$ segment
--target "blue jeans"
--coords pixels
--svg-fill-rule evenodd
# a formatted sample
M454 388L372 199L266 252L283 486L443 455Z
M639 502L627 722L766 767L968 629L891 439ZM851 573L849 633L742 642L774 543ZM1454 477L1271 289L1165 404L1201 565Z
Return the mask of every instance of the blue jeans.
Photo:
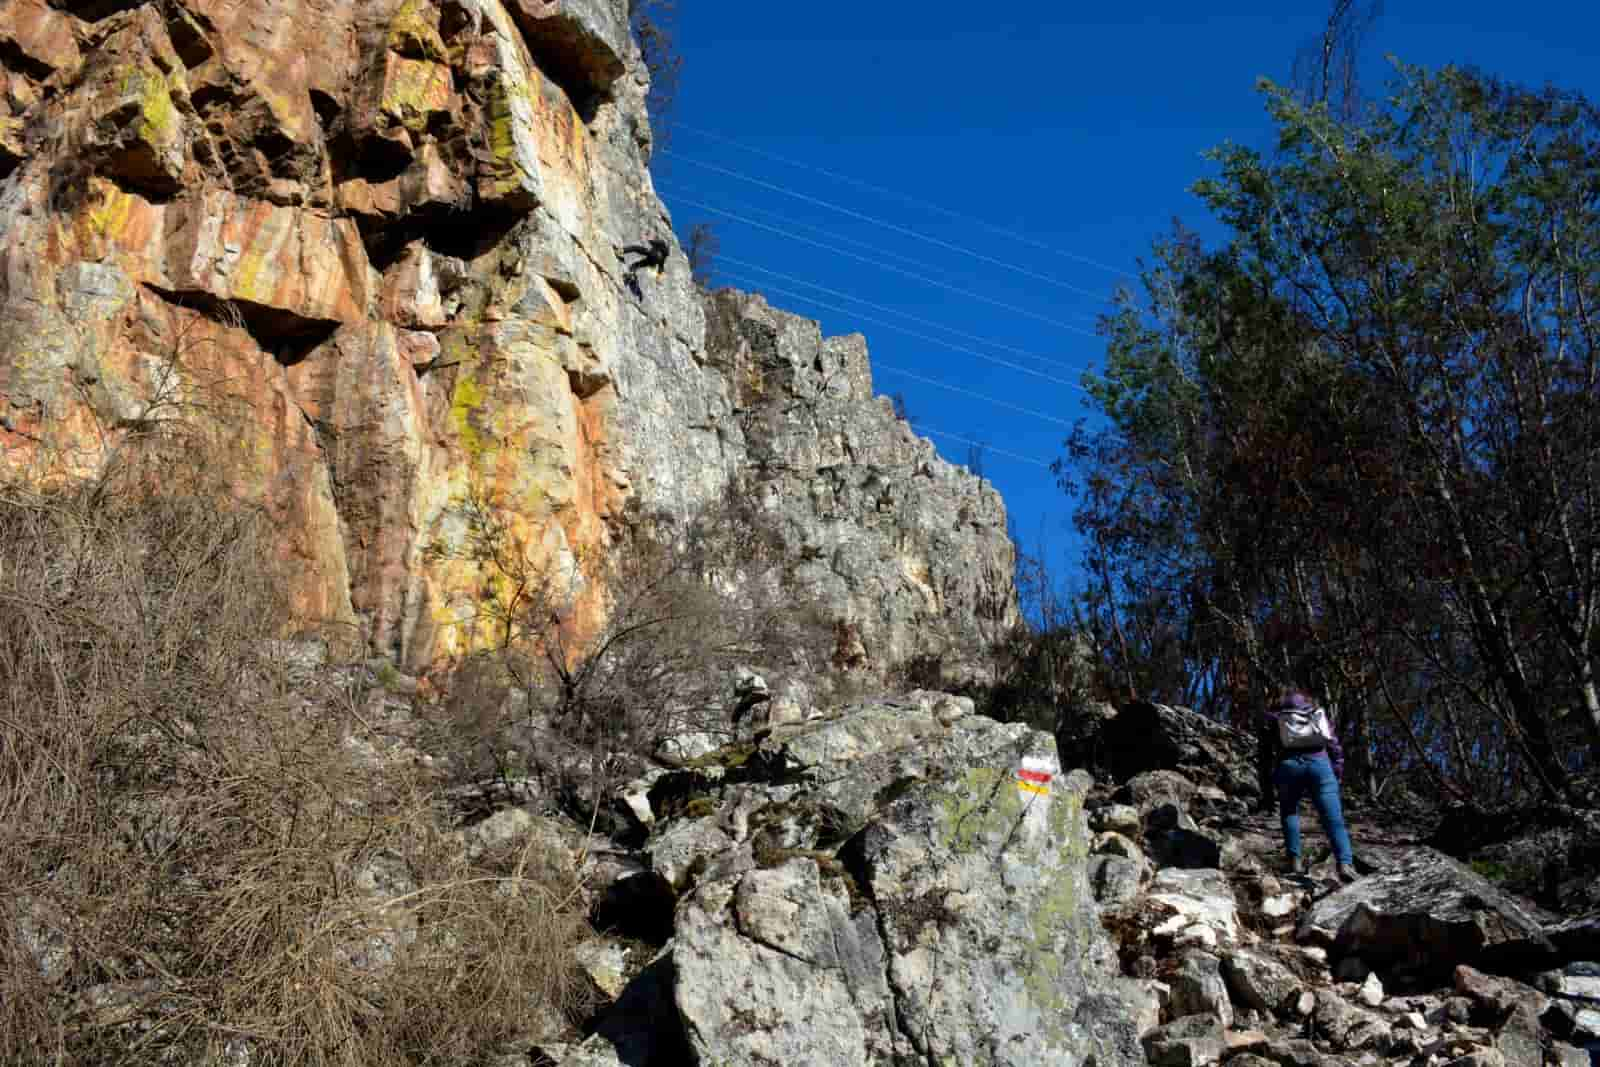
M1298 857L1302 851L1298 810L1300 802L1306 795L1310 796L1323 828L1332 844L1337 862L1347 864L1353 862L1353 851L1343 817L1339 783L1325 754L1318 752L1283 757L1272 776L1278 794L1279 812L1287 851L1290 857Z

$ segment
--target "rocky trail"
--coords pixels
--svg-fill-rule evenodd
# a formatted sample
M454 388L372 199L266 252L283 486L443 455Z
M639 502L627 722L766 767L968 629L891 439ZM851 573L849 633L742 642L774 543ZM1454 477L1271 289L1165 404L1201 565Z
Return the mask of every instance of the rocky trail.
M1141 1029L1151 1064L1263 1066L1267 1064L1496 1065L1589 1064L1600 1052L1596 917L1567 919L1507 893L1473 870L1428 845L1436 833L1380 809L1346 803L1360 880L1346 887L1336 879L1329 844L1308 803L1300 816L1310 876L1287 876L1278 817L1257 810L1258 793L1246 778L1248 740L1182 709L1145 705L1123 710L1161 741L1146 746L1169 763L1098 788L1088 819L1098 829L1090 868L1107 924L1117 937L1124 971L1148 997Z
M1259 811L1244 738L1182 709L1144 704L1102 713L1095 745L1058 753L1049 735L973 715L965 699L922 691L835 709L808 708L802 721L769 726L672 767L660 766L615 792L615 833L583 839L569 823L558 833L589 868L601 934L586 948L586 967L608 1002L577 1038L552 1035L504 1062L578 1066L696 1064L1031 1064L1268 1067L1579 1067L1600 1059L1600 916L1562 917L1501 891L1493 882L1425 843L1430 834L1373 808L1349 812L1362 879L1341 886L1313 814L1302 817L1312 869L1306 878L1284 876L1277 818ZM1137 761L1117 734L1134 723L1151 765L1121 777L1069 766L1086 753L1128 771ZM493 815L474 832L501 834L559 822L515 807ZM1030 792L1027 766L1047 766L1045 793Z

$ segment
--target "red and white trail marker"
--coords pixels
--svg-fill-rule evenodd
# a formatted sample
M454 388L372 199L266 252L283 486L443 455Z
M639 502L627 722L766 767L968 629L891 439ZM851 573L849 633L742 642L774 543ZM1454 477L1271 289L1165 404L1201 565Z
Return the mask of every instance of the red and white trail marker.
M1024 757L1017 771L1017 784L1019 791L1030 795L1049 796L1053 774L1053 767L1050 761L1033 757Z

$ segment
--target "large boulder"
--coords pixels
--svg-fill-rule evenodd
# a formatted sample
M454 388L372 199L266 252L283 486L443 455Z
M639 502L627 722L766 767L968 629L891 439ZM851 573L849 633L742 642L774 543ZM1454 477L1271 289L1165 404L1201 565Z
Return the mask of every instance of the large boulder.
M897 1040L905 1042L894 1026L895 1010L887 979L884 948L873 911L852 907L844 869L832 863L825 879L816 857L793 857L770 869L752 869L737 877L704 884L683 904L677 921L675 957L679 968L675 999L700 1062L742 1064L813 1062L831 1064L895 1062Z
M702 1064L1054 1063L1106 1067L1143 1062L1138 1019L1123 990L1089 882L1089 835L1082 802L1091 782L1081 771L1063 776L1049 735L976 716L922 723L912 709L866 704L832 720L777 728L758 745L771 754L723 800L658 820L651 839L694 840L681 826L715 824L698 863L674 850L674 871L684 889L673 938L674 1000L690 1045ZM720 771L724 783L753 764L747 752ZM729 818L737 791L741 818Z
M1447 975L1460 963L1494 969L1549 962L1555 949L1539 924L1521 904L1466 867L1426 846L1394 853L1383 869L1320 899L1300 917L1296 938L1329 945L1336 956L1358 956L1370 966L1418 977Z

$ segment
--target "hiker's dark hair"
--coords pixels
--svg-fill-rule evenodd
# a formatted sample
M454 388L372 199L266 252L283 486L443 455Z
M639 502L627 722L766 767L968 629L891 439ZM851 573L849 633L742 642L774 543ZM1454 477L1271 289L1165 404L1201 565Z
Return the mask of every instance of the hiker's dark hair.
M1293 708L1309 708L1317 706L1315 699L1302 690L1294 688L1288 688L1281 691L1272 706L1274 710Z

